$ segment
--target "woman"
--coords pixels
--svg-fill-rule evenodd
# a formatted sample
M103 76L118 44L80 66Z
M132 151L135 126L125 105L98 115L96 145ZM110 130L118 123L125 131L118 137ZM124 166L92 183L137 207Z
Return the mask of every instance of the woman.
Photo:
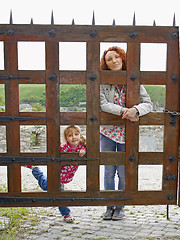
M119 85L105 84L100 86L100 101L101 111L121 116L123 119L127 119L131 121L138 121L140 116L144 115L152 111L152 103L148 94L143 86L140 86L140 103L129 108L125 107L126 101L126 85ZM101 126L100 131L100 145L101 151L125 151L125 125L117 126L113 126L109 125L107 126ZM111 47L103 53L100 64L100 70L110 70L115 71L122 70L126 70L127 68L126 54L124 50L119 47ZM104 182L105 190L115 190L115 177L116 171L118 176L118 190L124 190L125 186L125 165L105 165L105 169ZM103 217L104 220L120 220L124 215L124 206L107 206L107 209Z

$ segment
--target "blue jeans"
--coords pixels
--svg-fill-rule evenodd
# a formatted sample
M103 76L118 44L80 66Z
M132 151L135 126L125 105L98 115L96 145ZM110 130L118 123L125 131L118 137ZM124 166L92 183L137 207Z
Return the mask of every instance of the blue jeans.
M104 178L104 184L105 190L115 190L115 177L117 171L118 179L118 190L124 190L125 188L125 165L105 165ZM100 150L101 152L110 151L125 151L125 144L117 143L116 142L101 134L100 135Z
M44 175L42 171L37 167L33 169L32 172L33 176L38 180L38 183L42 190L47 191L47 179ZM70 211L71 210L67 207L59 207L59 210L62 215L62 216L67 215L69 215ZM61 190L64 190L64 186L65 185L61 184Z

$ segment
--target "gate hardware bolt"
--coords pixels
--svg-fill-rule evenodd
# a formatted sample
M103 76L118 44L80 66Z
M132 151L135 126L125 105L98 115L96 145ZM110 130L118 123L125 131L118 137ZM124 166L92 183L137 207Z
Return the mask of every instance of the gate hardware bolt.
M55 37L56 33L54 29L50 29L52 30L48 30L50 31L48 32L51 37Z
M136 75L134 74L133 73L130 77L131 80L134 81L137 79Z
M129 158L128 157L129 161L134 162L135 160L135 156L132 154Z
M172 195L168 195L167 198L167 200L171 201L172 199L173 201L173 196Z
M11 29L10 28L7 32L8 37L9 36L13 36L14 35L14 31Z
M133 39L134 39L139 35L134 31L130 33L129 36Z
M178 79L177 75L173 74L171 77L172 81L175 83Z
M178 38L178 32L174 32L171 34L173 39L174 39Z
M97 31L93 30L92 29L89 33L89 35L93 38L95 38L97 35Z
M170 155L168 158L170 162L176 161L175 160L175 159L174 155Z
M95 79L97 78L96 73L95 75L94 73L90 75L89 78L91 81L97 80Z

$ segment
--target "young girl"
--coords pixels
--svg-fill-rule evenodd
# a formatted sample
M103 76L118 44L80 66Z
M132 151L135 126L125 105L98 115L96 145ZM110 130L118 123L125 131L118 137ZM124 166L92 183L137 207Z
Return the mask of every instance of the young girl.
M72 125L67 127L64 131L64 137L66 141L66 143L60 146L61 153L62 152L78 152L80 157L84 156L86 152L86 141L85 137L81 134L80 129L78 126ZM64 165L66 166L61 166L60 173L61 190L64 190L64 184L72 181L76 171L77 171L78 167L79 166L68 165ZM38 183L42 190L47 190L47 179L39 168L35 166L26 166L31 169L32 169L32 173L34 177L38 180ZM59 207L59 210L62 215L67 223L72 223L75 219L71 216L69 207Z

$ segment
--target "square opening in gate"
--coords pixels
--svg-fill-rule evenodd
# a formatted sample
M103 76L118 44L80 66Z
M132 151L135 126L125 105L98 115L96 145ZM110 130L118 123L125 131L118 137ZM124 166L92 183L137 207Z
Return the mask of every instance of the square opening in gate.
M6 133L6 126L2 126L1 124L0 129L0 153L6 153L7 152L7 148Z
M145 88L147 92L150 97L153 104L153 110L151 111L156 112L163 112L164 108L165 110L166 96L166 86L164 85L144 85L144 89Z
M7 166L0 166L0 192L8 192L7 176Z
M29 164L27 165L21 166L21 184L22 192L39 192L43 191L42 187L43 188L47 187L45 181L44 181L47 177L47 165L39 165L41 166L36 165L32 166ZM38 172L37 170L32 172L32 169L36 167L38 167ZM39 180L39 181L37 180L38 178ZM33 168L30 168L31 167Z
M19 111L22 112L45 112L46 110L46 91L45 84L19 84Z
M167 57L167 44L165 43L141 43L140 48L140 71L166 71Z
M59 45L59 69L62 70L72 70L77 71L82 70L80 71L86 70L86 42L60 42Z
M18 69L21 70L44 70L46 69L45 64L45 42L18 42Z
M22 153L25 152L45 152L47 151L46 136L46 126L44 125L21 125L20 128L20 150Z
M162 190L162 185L163 169L163 165L139 165L138 168L138 191L153 190Z
M86 112L86 85L84 84L60 84L60 112Z
M61 182L64 183L64 191L78 191L85 192L86 190L86 166L84 165L63 165L61 169Z
M4 42L0 41L0 70L4 70Z
M139 128L139 152L163 152L164 150L164 126L162 125L140 125Z
M5 110L5 84L0 84L0 112L4 112Z

